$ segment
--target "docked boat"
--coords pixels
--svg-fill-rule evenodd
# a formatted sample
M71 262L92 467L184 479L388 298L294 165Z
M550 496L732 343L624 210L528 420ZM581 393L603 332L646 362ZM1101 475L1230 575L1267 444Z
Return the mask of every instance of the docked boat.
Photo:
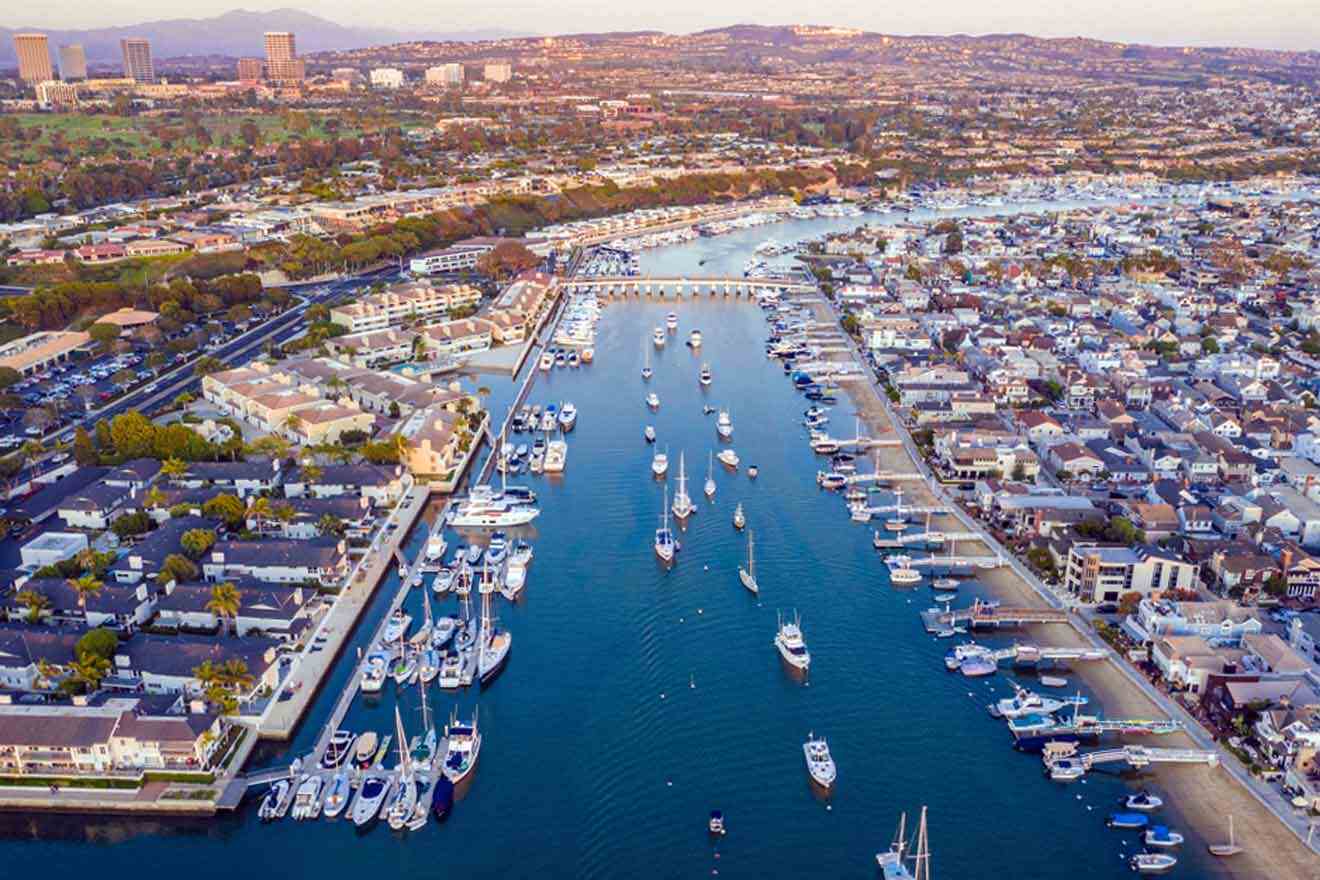
M744 528L746 524L746 521L743 509L741 503L738 503L733 514L733 524L735 528L740 530Z
M481 632L479 636L478 677L483 688L490 686L503 670L507 662L511 647L512 635L507 631L497 627L494 618L490 615L489 596L483 601L483 612Z
M314 818L319 814L320 808L323 782L322 777L315 775L308 775L301 780L296 791L290 812L290 816L296 820L301 820Z
M973 657L989 657L992 653L990 649L984 646L971 642L955 646L945 653L945 666L950 671L958 671L961 667L962 663Z
M844 488L847 484L847 475L835 472L818 471L816 476L818 486L829 491L837 491ZM867 519L869 519L869 508L867 514ZM865 508L864 504L860 505Z
M558 423L562 431L566 432L572 430L575 424L577 416L577 411L575 405L571 402L565 402L558 413Z
M1143 829L1149 825L1149 817L1143 813L1137 812L1118 812L1110 815L1106 821L1107 827L1118 829Z
M438 683L441 688L447 690L456 689L462 686L462 659L458 653L451 653L443 658L438 678Z
M669 464L667 453L658 451L653 456L651 467L652 472L655 477L664 477L667 472Z
M784 661L798 670L805 671L810 667L811 658L804 641L799 618L795 612L793 620L789 621L778 615L778 631L774 641L775 645Z
M547 351L542 353L539 359L539 369L542 371L548 371L553 368L555 361L554 356Z
M455 578L457 574L456 569L450 568L444 568L438 572L431 585L432 592L438 595L443 595L448 592L453 588Z
M475 500L469 499L458 504L450 523L458 528L506 528L529 524L541 513L537 507L512 502L504 499ZM562 441L552 441L551 446Z
M1048 774L1052 780L1064 782L1076 780L1085 775L1086 767L1080 758L1072 757L1054 759L1048 765Z
M656 431L652 425L647 425L644 430L644 438L647 443L654 443L656 440Z
M463 549L462 559L469 567L473 567L479 564L484 554L484 550L481 546L473 544Z
M477 716L475 712L471 724L458 721L456 714L452 715L450 722L446 727L445 732L447 747L443 765L443 773L456 786L471 773L476 766L479 757L482 740L478 727Z
M700 331L694 328L690 333L686 344L690 347L695 348L700 348L702 345L702 335Z
M668 502L666 489L664 493L662 508L661 526L656 530L654 542L655 553L660 560L667 565L673 562L678 545L668 524Z
M1166 872L1172 869L1177 863L1176 857L1166 853L1140 853L1132 856L1129 863L1133 871L1144 874L1157 874Z
M526 565L511 559L505 569L501 593L505 598L511 601L516 600L524 588L526 580Z
M393 798L388 801L384 813L387 823L392 830L399 831L404 829L412 820L416 807L418 795L417 784L411 776L406 776L399 780Z
M933 590L942 591L956 591L959 587L959 581L955 578L949 577L935 578L931 585Z
M434 649L439 650L444 648L454 636L458 623L456 618L447 615L439 618L434 623L430 645Z
M322 814L328 818L335 818L341 814L347 806L351 797L351 787L349 777L345 771L334 776L325 794L322 806Z
M426 559L430 562L438 562L442 560L447 549L448 545L442 534L438 532L429 536L426 548Z
M390 675L397 684L403 684L411 680L418 670L418 658L416 654L406 651L397 657L390 669Z
M387 643L401 641L409 628L412 618L399 607L391 615L382 634L382 642Z
M1068 679L1056 676L1043 675L1038 678L1039 683L1043 686L1050 687L1064 687L1068 686Z
M923 576L921 572L911 567L912 561L911 557L904 555L896 555L885 558L885 563L889 573L891 584L898 587L912 586L921 582Z
M352 763L355 767L364 768L369 767L375 757L379 745L378 736L374 731L367 731L358 737L353 753Z
M431 812L437 822L443 822L449 815L452 810L454 802L454 784L446 777L442 775L435 783L432 791Z
M681 522L694 512L695 508L687 491L686 482L684 453L680 451L680 463L677 487L672 509L675 518Z
M823 737L818 739L810 732L808 738L804 743L803 748L807 768L813 782L822 787L827 789L832 786L836 778L837 771L826 741Z
M566 442L561 439L551 440L547 445L543 466L543 471L548 474L561 473L566 469L566 459L568 447Z
M360 682L360 688L363 693L378 693L382 690L384 682L388 675L388 657L382 653L374 653L368 657L363 667Z
M1087 698L1079 696L1060 699L1038 694L1024 688L1015 686L1015 696L1001 699L990 705L991 714L995 717L1010 719L1033 713L1050 714L1072 707L1079 707L1087 704Z
M1164 825L1155 825L1146 831L1143 838L1146 846L1151 847L1171 848L1181 846L1184 842L1184 836Z
M271 821L278 817L279 806L286 796L292 784L291 780L281 779L274 782L263 797L257 812L258 818L263 821Z
M1161 798L1146 790L1128 796L1124 800L1124 805L1129 810L1148 812L1156 810L1163 806L1163 802Z
M748 559L746 568L739 567L739 578L742 584L747 590L755 595L759 595L759 584L756 577L754 558L754 533L748 530Z
M437 677L442 661L440 652L431 647L421 652L418 664L418 680L424 685L429 684Z
M699 384L704 387L712 384L712 373L709 364L703 363L699 375Z
M392 791L393 783L391 777L381 774L370 774L363 780L353 804L350 816L354 824L359 827L367 825L377 817L382 804Z
M994 674L997 670L997 663L989 656L975 656L962 661L958 669L964 677L984 677Z
M727 410L721 409L717 418L716 425L717 434L721 439L726 440L731 439L733 432L733 426L730 414Z
M722 450L716 457L722 464L731 469L735 469L739 466L740 460L735 450L731 448L727 448Z
M334 731L320 760L319 764L322 769L334 769L339 767L349 758L356 737L349 731L343 729Z
M504 560L508 551L508 543L507 534L501 531L494 531L491 536L486 549L486 561L488 565L498 567Z
M655 392L651 392L646 396L645 403L652 411L657 410L660 406L660 401L658 396Z
M653 340L654 346L658 349L663 348L666 342L666 337L664 329L661 327L656 327L653 333Z

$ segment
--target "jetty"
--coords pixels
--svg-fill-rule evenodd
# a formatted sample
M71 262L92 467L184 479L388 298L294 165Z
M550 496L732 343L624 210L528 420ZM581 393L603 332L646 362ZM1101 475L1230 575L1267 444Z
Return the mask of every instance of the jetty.
M1016 627L1038 624L1069 624L1068 612L1059 609L1002 607L983 603L978 600L971 606L959 609L928 609L921 612L921 617L927 631L932 633L960 625L989 628ZM924 560L912 560L913 566Z
M1077 742L1056 741L1045 745L1042 751L1042 761L1046 769L1054 778L1065 780L1077 777L1101 765L1112 764L1125 764L1132 769L1142 769L1154 764L1191 764L1217 766L1220 762L1218 753L1212 750L1161 748L1133 745L1124 746L1078 754ZM1073 772L1058 772L1065 769Z
M1031 645L1016 645L991 652L996 662L1008 660L1018 663L1034 663L1042 660L1053 661L1097 661L1106 659L1106 652L1096 649L1065 647L1042 647Z

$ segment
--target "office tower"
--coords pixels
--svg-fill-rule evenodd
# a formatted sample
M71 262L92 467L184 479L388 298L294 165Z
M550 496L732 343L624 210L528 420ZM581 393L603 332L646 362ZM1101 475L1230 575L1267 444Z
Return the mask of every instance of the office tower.
M47 38L46 34L28 33L14 34L13 40L18 62L19 77L24 83L33 84L54 79L54 75Z
M484 67L484 78L488 81L500 83L509 82L512 77L512 66L508 63L487 63Z
M263 73L263 61L259 58L246 57L238 59L237 68L237 72L238 80L243 83L257 83L262 79Z
M121 40L121 47L123 62L123 74L125 78L133 79L136 83L155 83L156 79L149 41L144 38L126 38Z
M305 66L303 61L297 57L295 38L294 34L289 32L268 32L264 34L266 54L266 77L274 82L294 83L303 81L305 74Z
M87 66L84 48L80 43L60 46L58 51L59 63L59 70L61 79L66 81L83 80L87 78Z
M448 63L431 67L426 70L425 81L428 85L441 85L447 87L461 85L464 81L464 69L461 63Z

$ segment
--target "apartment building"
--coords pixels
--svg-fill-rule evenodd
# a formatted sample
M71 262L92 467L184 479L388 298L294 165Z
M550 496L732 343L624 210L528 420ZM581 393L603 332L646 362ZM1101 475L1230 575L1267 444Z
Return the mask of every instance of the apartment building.
M447 63L441 65L428 67L425 73L425 81L427 85L437 85L447 87L462 85L465 78L463 65L458 63Z
M452 309L475 307L480 302L481 292L471 285L450 285L434 286L428 283L416 283L394 287L381 293L367 296L355 302L333 308L330 313L331 322L346 328L350 334L383 330L410 319L432 320L447 317Z
M139 84L154 84L157 80L149 40L142 38L125 38L120 40L122 57L124 77L130 79Z
M38 33L18 33L13 36L14 47L18 62L18 72L20 80L24 83L31 85L55 79L47 35Z
M1065 585L1084 604L1118 602L1124 594L1135 592L1144 597L1156 592L1164 593L1195 588L1199 566L1149 547L1135 548L1079 542L1070 546L1065 571Z

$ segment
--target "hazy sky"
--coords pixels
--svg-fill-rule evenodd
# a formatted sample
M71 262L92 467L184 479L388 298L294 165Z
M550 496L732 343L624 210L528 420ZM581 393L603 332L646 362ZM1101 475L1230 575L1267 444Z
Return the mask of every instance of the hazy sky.
M478 28L501 28L545 34L650 28L679 33L743 22L767 24L804 23L843 25L890 33L986 33L1023 32L1045 36L1087 36L1110 40L1164 44L1231 45L1320 50L1320 0L926 0L914 3L888 3L859 0L722 0L670 0L660 3L624 3L599 0L492 0L476 3L395 0L385 6L353 0L322 0L312 3L283 0L193 0L183 5L171 0L48 0L42 3L8 4L0 19L9 26L29 25L56 28L131 24L151 19L206 16L235 8L268 9L293 6L347 24L454 31Z

